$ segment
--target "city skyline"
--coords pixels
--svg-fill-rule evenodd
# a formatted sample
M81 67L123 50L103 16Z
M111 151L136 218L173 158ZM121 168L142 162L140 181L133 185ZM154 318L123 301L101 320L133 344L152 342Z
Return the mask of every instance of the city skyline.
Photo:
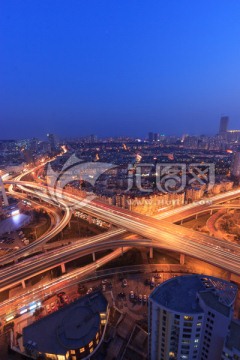
M221 120L227 118L228 120L226 127L225 133L237 131L240 131L239 128L233 128L231 125L231 119L227 116L222 116L217 120L220 122L215 124L216 129L215 133L211 134L205 132L195 133L190 132L192 131L187 131L184 133L179 133L178 131L167 133L162 132L155 129L148 130L148 132L144 133L139 136L136 133L131 135L127 132L116 135L117 134L103 134L98 137L97 133L86 132L84 133L75 134L71 136L65 135L60 136L61 139L78 139L90 137L94 138L95 142L104 140L108 139L121 138L128 138L134 140L142 140L157 141L157 138L163 136L170 137L172 136L178 138L190 136L188 137L202 137L200 136L213 137L219 135L225 134L218 129L218 125L223 121ZM14 138L14 140L17 140L34 138L42 140L52 136L59 136L57 128L53 133L49 132L44 134L37 134L35 133L30 136L23 136L22 138L18 136ZM13 139L9 136L3 137L2 136L0 140L6 140ZM152 140L148 137L152 136L149 134L152 134L153 138ZM228 125L230 121L230 126Z

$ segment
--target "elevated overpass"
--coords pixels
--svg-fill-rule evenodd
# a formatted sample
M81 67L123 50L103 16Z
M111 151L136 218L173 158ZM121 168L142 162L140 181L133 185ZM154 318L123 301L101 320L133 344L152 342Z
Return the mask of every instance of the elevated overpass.
M136 213L131 212L127 210L104 204L95 199L89 202L67 193L63 192L61 201L67 207L70 203L77 209L81 201L81 209L89 215L109 222L119 227L139 235L145 239L149 239L153 241L155 247L159 246L166 249L179 252L203 260L212 264L223 268L240 276L240 246L219 240L198 232L171 223L165 219L156 219ZM43 199L46 196L47 188L30 182L15 182L24 191L32 193L36 192L39 197L42 192ZM240 189L238 189L227 193L221 194L209 199L209 203L219 203L240 197ZM207 205L200 205L190 204L194 206L188 207L187 213L192 212L203 210L198 207ZM178 213L181 211L178 208Z

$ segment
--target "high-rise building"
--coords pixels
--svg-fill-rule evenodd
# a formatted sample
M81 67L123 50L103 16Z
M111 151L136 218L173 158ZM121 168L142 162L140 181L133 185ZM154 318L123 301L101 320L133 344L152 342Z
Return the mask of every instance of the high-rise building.
M148 136L148 140L149 142L153 142L154 138L154 136L153 132L149 132Z
M90 140L89 138L90 143L95 143L97 140L97 136L92 134L91 136L90 134Z
M196 360L206 360L221 359L224 343L233 314L233 307L237 292L237 286L229 282L213 277L202 275L187 275L173 278L163 283L155 289L149 298L149 305L148 310L149 314L149 359L154 360Z
M231 175L236 178L239 178L240 180L240 152L238 152L234 153L234 154L231 166Z
M48 140L49 142L51 147L51 151L56 151L57 149L58 144L56 136L53 134L49 133L47 134Z
M240 358L240 322L235 320L233 320L230 325L228 335L225 341L224 347L221 360L239 360Z
M219 133L221 135L225 135L227 132L229 120L229 117L227 116L222 116L220 120Z

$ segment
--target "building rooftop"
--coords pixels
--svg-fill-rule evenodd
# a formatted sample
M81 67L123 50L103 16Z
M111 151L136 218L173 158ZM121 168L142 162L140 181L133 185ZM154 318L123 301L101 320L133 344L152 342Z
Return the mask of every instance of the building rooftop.
M208 290L206 291L201 291L199 295L204 302L208 307L213 309L219 313L223 314L223 315L228 317L230 314L230 306L227 305L219 301L218 295L217 295L213 292Z
M233 284L224 280L209 276L201 275L186 275L182 276L176 277L165 282L156 288L150 297L153 300L163 306L176 312L185 313L201 313L203 311L199 304L198 297L200 295L205 303L209 306L225 314L227 310L234 302L238 288Z
M240 350L240 323L239 321L235 321L233 320L230 324L230 329L228 337L226 343L226 347L231 350L233 349L233 348L238 350L239 352Z
M24 346L27 344L34 344L34 349L40 352L61 355L65 355L68 350L72 350L83 347L89 343L95 336L99 329L101 312L106 312L107 306L107 301L101 292L96 292L89 295L85 296L57 311L28 326L23 329L23 340Z

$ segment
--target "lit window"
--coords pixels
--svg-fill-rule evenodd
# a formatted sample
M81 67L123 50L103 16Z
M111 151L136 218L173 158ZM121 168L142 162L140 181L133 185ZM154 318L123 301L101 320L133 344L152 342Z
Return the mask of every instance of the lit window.
M83 348L80 348L80 353L83 353L85 350L84 346Z
M201 326L202 324L202 322L198 322L197 325L197 326Z
M70 353L71 355L75 355L75 350L71 350Z
M93 342L92 340L89 344L89 348L91 348L93 344Z
M93 348L90 348L90 353L94 352L93 351Z

